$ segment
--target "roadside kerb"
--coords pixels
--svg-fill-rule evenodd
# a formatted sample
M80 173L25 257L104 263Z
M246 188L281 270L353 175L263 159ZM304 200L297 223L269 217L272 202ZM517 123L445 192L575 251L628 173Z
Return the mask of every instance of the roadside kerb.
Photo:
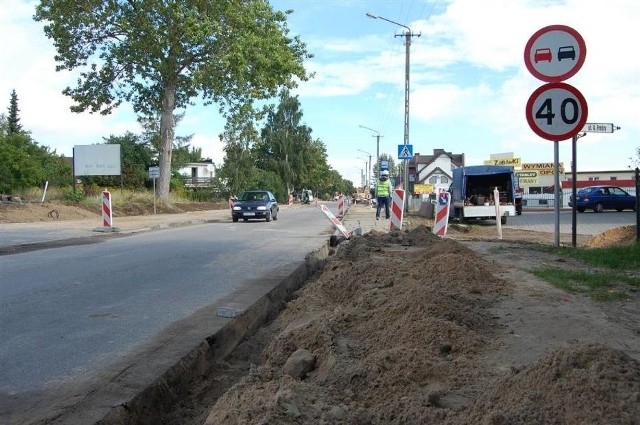
M316 272L322 268L328 255L328 244L324 245L317 250L307 255L305 261L272 273L273 278L269 281L256 281L250 290L241 290L217 303L217 307L234 308L241 312L235 319L216 316L217 308L209 307L198 312L202 317L201 324L209 334L204 338L197 336L203 334L193 329L183 332L175 331L175 338L186 340L177 345L184 347L195 347L184 352L180 357L175 359L159 377L146 370L147 364L142 360L149 354L163 358L172 354L163 352L167 349L160 340L148 345L138 356L141 361L124 364L110 370L110 384L90 394L77 404L74 410L57 419L70 423L93 423L99 421L105 425L127 423L160 423L162 413L168 412L175 403L187 395L190 387L213 368L215 362L230 354L242 340L256 332L271 317L283 308L290 297Z

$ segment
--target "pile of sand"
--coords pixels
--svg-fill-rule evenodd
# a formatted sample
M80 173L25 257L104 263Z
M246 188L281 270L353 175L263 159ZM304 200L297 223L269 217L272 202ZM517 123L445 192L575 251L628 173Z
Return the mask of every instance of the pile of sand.
M206 424L397 424L420 423L449 424L472 423L501 424L571 424L598 423L633 424L640 416L640 364L623 353L601 346L582 344L563 348L520 370L497 372L482 362L482 355L497 348L497 336L504 331L487 309L514 290L512 285L494 276L488 264L472 251L455 241L437 239L422 225L409 232L371 233L343 243L322 273L304 287L273 322L261 331L259 338L270 341L248 375L218 399L209 414Z

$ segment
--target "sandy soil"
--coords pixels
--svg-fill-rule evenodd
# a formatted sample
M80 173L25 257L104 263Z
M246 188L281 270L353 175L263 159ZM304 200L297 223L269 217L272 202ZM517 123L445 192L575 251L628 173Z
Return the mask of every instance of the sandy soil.
M445 424L637 424L640 417L640 308L637 293L628 301L604 305L556 289L525 271L537 264L558 264L563 267L582 267L576 262L564 261L520 243L488 241L451 230L450 239L436 239L423 224L396 234L371 233L340 245L323 273L303 288L283 312L253 339L246 342L222 368L230 371L247 362L247 374L219 398L209 412L206 424L415 424L422 423Z
M531 269L540 265L584 269L586 265L532 248L531 242L552 243L552 235L506 230L502 241L495 241L495 228L450 226L448 237L440 240L431 234L426 221L415 218L400 232L386 233L374 231L340 244L332 253L324 270L302 288L274 320L237 348L232 355L215 365L213 372L194 384L193 391L162 422L176 424L493 424L640 424L640 294L631 292L627 301L603 303L563 292L530 274ZM579 245L594 247L633 243L635 226L580 240ZM59 207L60 219L84 212ZM0 206L0 222L11 220L11 213ZM39 218L50 206L32 213Z

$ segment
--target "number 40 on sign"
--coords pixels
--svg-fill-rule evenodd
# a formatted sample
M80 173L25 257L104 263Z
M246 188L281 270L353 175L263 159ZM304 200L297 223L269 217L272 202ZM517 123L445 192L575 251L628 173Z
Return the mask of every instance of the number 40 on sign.
M553 141L558 141L570 139L581 131L586 122L588 114L587 102L582 94L574 87L565 83L549 83L540 87L531 94L526 106L527 121L532 130L542 138Z

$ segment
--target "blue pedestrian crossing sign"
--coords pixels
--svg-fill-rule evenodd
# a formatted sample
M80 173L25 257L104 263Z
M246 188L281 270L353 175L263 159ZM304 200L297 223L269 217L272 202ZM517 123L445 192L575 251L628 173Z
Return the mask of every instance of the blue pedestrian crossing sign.
M398 159L402 160L405 159L409 159L413 158L413 145L409 145L401 144L403 145L398 145Z

